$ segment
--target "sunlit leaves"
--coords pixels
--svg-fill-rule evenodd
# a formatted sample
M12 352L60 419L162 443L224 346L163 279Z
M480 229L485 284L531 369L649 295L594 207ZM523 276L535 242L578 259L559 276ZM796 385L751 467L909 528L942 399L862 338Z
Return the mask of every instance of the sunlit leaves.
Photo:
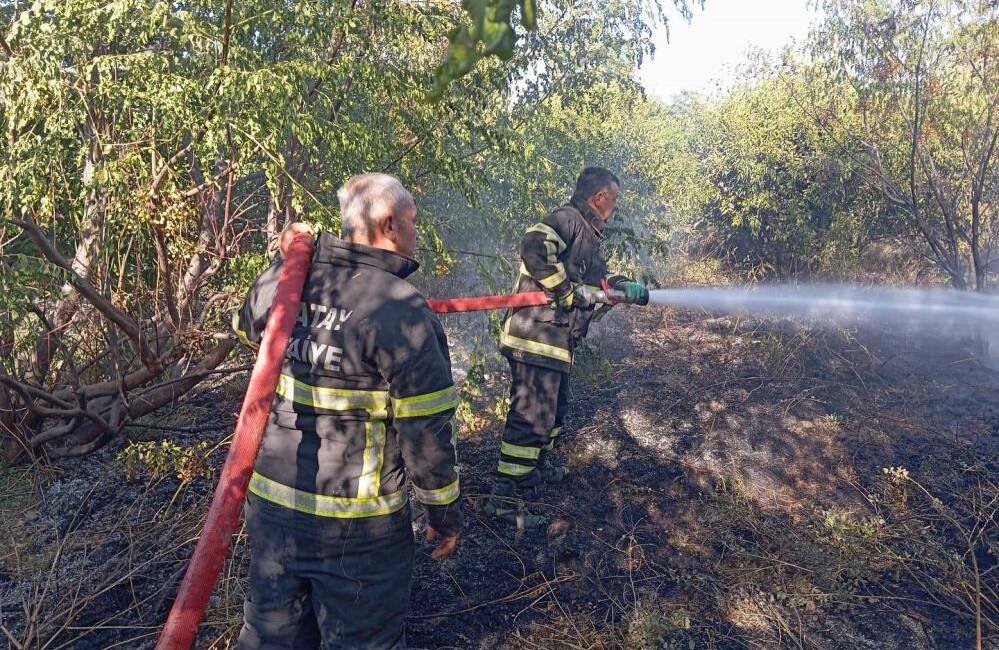
M439 100L453 81L469 73L480 59L494 55L503 61L511 59L518 38L512 20L513 12L519 8L522 28L532 31L537 29L537 0L462 0L462 7L467 14L467 19L450 31L448 35L449 46L444 60L438 68L434 85L428 96L435 101Z

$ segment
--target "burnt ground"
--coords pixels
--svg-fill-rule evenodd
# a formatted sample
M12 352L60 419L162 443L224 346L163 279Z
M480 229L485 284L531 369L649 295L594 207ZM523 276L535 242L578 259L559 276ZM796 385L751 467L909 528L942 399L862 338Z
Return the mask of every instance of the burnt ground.
M620 316L598 330L574 368L574 405L557 452L572 470L566 482L531 494L534 509L546 515L547 526L521 532L479 516L476 496L488 491L500 431L507 376L496 360L477 358L464 377L460 451L468 523L459 555L438 564L424 543L419 548L408 631L412 647L433 648L777 648L938 649L975 647L979 628L983 647L997 647L997 466L999 462L999 373L987 368L973 342L880 332L805 327L787 322L718 317L656 308ZM151 440L167 434L177 447L124 464L121 444L58 466L5 469L0 476L3 548L0 552L0 622L25 648L74 648L151 647L193 546L238 405L239 379L201 392L131 434ZM230 648L240 620L246 557L240 533L199 639L199 648ZM208 445L196 453L182 453L199 443Z

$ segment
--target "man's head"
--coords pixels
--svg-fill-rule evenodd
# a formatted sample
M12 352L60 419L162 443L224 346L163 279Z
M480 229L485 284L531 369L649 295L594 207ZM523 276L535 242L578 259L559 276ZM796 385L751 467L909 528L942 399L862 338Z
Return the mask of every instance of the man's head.
M620 182L616 175L603 167L586 167L577 179L575 191L573 197L574 201L587 204L600 219L606 222L614 213L620 192Z
M394 176L382 173L370 173L352 177L338 190L337 195L341 210L341 236L345 241L362 244L395 252L411 257L415 249L417 237L415 226L417 209L412 196Z

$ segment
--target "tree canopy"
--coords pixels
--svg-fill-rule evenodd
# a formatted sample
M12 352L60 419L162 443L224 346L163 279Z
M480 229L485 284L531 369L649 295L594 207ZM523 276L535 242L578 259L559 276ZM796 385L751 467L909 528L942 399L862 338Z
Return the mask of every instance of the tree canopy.
M653 52L653 33L663 23L692 16L700 2L527 0L284 2L113 0L0 1L0 419L8 454L68 455L89 452L120 433L129 422L175 399L220 368L234 344L220 335L226 315L273 252L275 236L288 222L302 219L337 229L336 188L355 172L391 171L413 190L424 213L422 257L439 276L456 272L457 249L512 255L523 228L568 198L575 175L586 164L602 164L620 173L625 193L608 236L616 264L652 282L667 282L665 261L710 257L748 280L830 277L902 278L986 291L995 279L999 25L994 2L966 0L839 0L821 4L823 18L802 48L750 61L734 88L710 97L689 95L667 102L649 96L636 80L636 70ZM479 271L499 277L508 271L485 264Z

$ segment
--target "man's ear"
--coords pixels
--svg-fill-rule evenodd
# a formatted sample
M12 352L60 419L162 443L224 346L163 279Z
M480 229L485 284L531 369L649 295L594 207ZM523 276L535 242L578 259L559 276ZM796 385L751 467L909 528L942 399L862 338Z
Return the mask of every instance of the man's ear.
M393 214L389 214L378 222L378 228L380 232L379 234L389 240L395 243L397 236Z

